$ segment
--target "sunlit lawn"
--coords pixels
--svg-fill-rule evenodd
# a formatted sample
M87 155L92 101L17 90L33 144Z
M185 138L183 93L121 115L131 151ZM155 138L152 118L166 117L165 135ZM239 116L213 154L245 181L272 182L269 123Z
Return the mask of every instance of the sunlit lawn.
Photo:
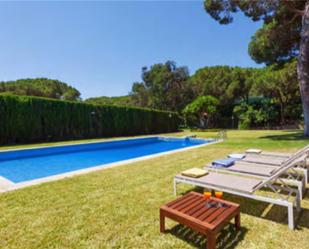
M266 150L295 151L309 142L301 137L301 132L295 131L228 131L228 140L225 142L127 165L99 171L88 174L36 186L0 195L0 248L194 248L205 247L205 239L171 221L167 223L168 232L164 234L159 234L159 209L160 205L173 199L172 181L175 174L185 169L195 166L201 167L215 158L219 158L231 152L240 152L248 148L261 148ZM270 248L309 249L309 193L302 202L303 212L297 216L297 229L293 231L289 230L287 224L287 212L284 208L233 196L223 195L228 199L241 204L242 231L237 234L230 226L218 237L218 248ZM202 137L216 136L216 132L195 133ZM180 185L180 193L193 189L189 186ZM184 135L183 132L175 135Z

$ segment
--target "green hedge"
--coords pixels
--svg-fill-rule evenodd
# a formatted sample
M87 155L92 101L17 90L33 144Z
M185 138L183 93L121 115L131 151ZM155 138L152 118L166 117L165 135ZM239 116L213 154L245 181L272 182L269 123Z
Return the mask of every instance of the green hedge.
M147 109L117 106L96 105L77 102L62 101L36 97L8 95L0 95L0 144L25 143L49 141L57 141L71 139L76 139L119 136L161 133L177 131L180 120L176 113Z

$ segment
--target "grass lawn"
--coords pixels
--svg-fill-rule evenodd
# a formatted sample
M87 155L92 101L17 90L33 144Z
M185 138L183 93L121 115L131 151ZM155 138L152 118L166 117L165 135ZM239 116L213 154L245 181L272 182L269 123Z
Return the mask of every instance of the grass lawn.
M159 206L164 203L173 199L172 179L176 173L194 166L202 166L213 159L218 158L232 152L239 152L252 147L261 148L266 150L287 151L292 152L309 143L309 140L304 139L299 131L228 131L228 140L225 142L126 165L99 171L75 177L35 186L7 193L0 194L0 248L132 248L196 248L205 247L205 238L168 220L167 225L168 232L164 234L159 234ZM287 220L287 210L281 207L268 205L264 203L225 194L224 198L241 204L242 231L237 233L228 226L218 238L218 248L270 248L309 249L309 193L302 202L303 210L297 217L297 229L293 231L288 229ZM215 136L216 132L193 132L201 137L208 137ZM179 185L179 192L183 192L193 189L187 185ZM183 132L175 135L184 135Z

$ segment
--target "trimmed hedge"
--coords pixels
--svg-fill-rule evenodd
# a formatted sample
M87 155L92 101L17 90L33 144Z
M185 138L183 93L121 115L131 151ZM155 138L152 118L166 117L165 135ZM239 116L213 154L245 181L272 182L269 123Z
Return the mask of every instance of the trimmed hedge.
M25 143L52 141L57 141L71 139L77 139L118 136L150 134L169 132L177 131L180 121L179 116L175 113L148 109L117 106L96 105L77 102L62 101L50 99L35 97L8 95L0 95L0 144Z

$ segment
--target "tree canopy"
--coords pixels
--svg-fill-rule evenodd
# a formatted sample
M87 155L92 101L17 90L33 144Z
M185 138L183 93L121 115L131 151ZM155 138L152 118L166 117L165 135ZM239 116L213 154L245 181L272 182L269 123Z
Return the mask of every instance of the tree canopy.
M259 71L259 69L246 68L223 66L216 66L212 67L205 67L198 70L196 72L191 78L192 86L196 95L210 95L215 97L219 99L221 105L231 104L238 99L248 99L252 83L251 77L253 76L256 71Z
M258 21L262 20L264 24L254 35L249 45L249 53L254 60L259 63L264 62L267 64L271 64L277 62L287 61L298 55L299 47L301 23L301 17L300 13L304 8L307 1L303 1L261 0L257 1L237 0L205 0L204 3L205 10L216 20L221 24L230 24L233 20L233 13L241 11L254 21Z
M279 64L289 61L298 56L297 68L305 125L304 134L309 137L309 76L308 72L309 66L309 0L303 0L294 1L284 0L261 0L257 1L239 0L205 0L204 5L206 12L221 24L227 24L233 22L233 14L241 10L243 13L254 21L263 21L263 25L254 35L249 45L249 54L256 62L260 63L264 62L266 65Z
M147 106L152 108L159 109L174 111L181 111L186 104L190 101L192 96L190 87L189 82L189 72L187 67L177 67L175 62L169 61L165 63L155 64L149 68L145 67L142 68L142 78L143 82L139 83L134 83L132 88L131 95L135 101L137 105L142 106Z
M170 70L166 70L165 66L168 62L154 65L148 68L144 67L142 72L146 72L145 80L142 82L137 82L133 83L130 95L118 97L105 97L93 98L86 100L86 102L98 104L119 105L136 106L168 110L176 109L180 113L186 115L186 120L194 124L200 123L200 119L194 114L182 110L200 97L209 96L214 97L218 102L216 105L216 114L211 117L209 124L216 123L217 126L226 127L231 127L233 123L232 119L234 107L243 102L243 106L250 105L242 109L248 111L249 117L253 113L257 113L261 115L259 120L247 122L249 126L253 125L254 127L272 124L280 124L292 123L301 118L301 105L300 96L296 80L296 60L282 65L274 65L259 69L255 68L247 68L223 66L205 67L197 70L192 76L186 77L186 81L181 84L182 87L168 87L165 92L161 90L169 78L168 85L174 85ZM252 104L252 99L257 97L263 99L268 99L265 103L259 104ZM274 110L269 113L277 113L271 117L264 111L267 106ZM173 96L173 101L167 101L169 96ZM184 92L179 91L184 88ZM241 118L245 120L248 118Z
M43 97L59 99L68 100L80 100L80 92L76 89L60 81L51 79L43 78L38 78L32 79L21 79L14 81L0 82L0 93L12 93L18 95L38 96Z

